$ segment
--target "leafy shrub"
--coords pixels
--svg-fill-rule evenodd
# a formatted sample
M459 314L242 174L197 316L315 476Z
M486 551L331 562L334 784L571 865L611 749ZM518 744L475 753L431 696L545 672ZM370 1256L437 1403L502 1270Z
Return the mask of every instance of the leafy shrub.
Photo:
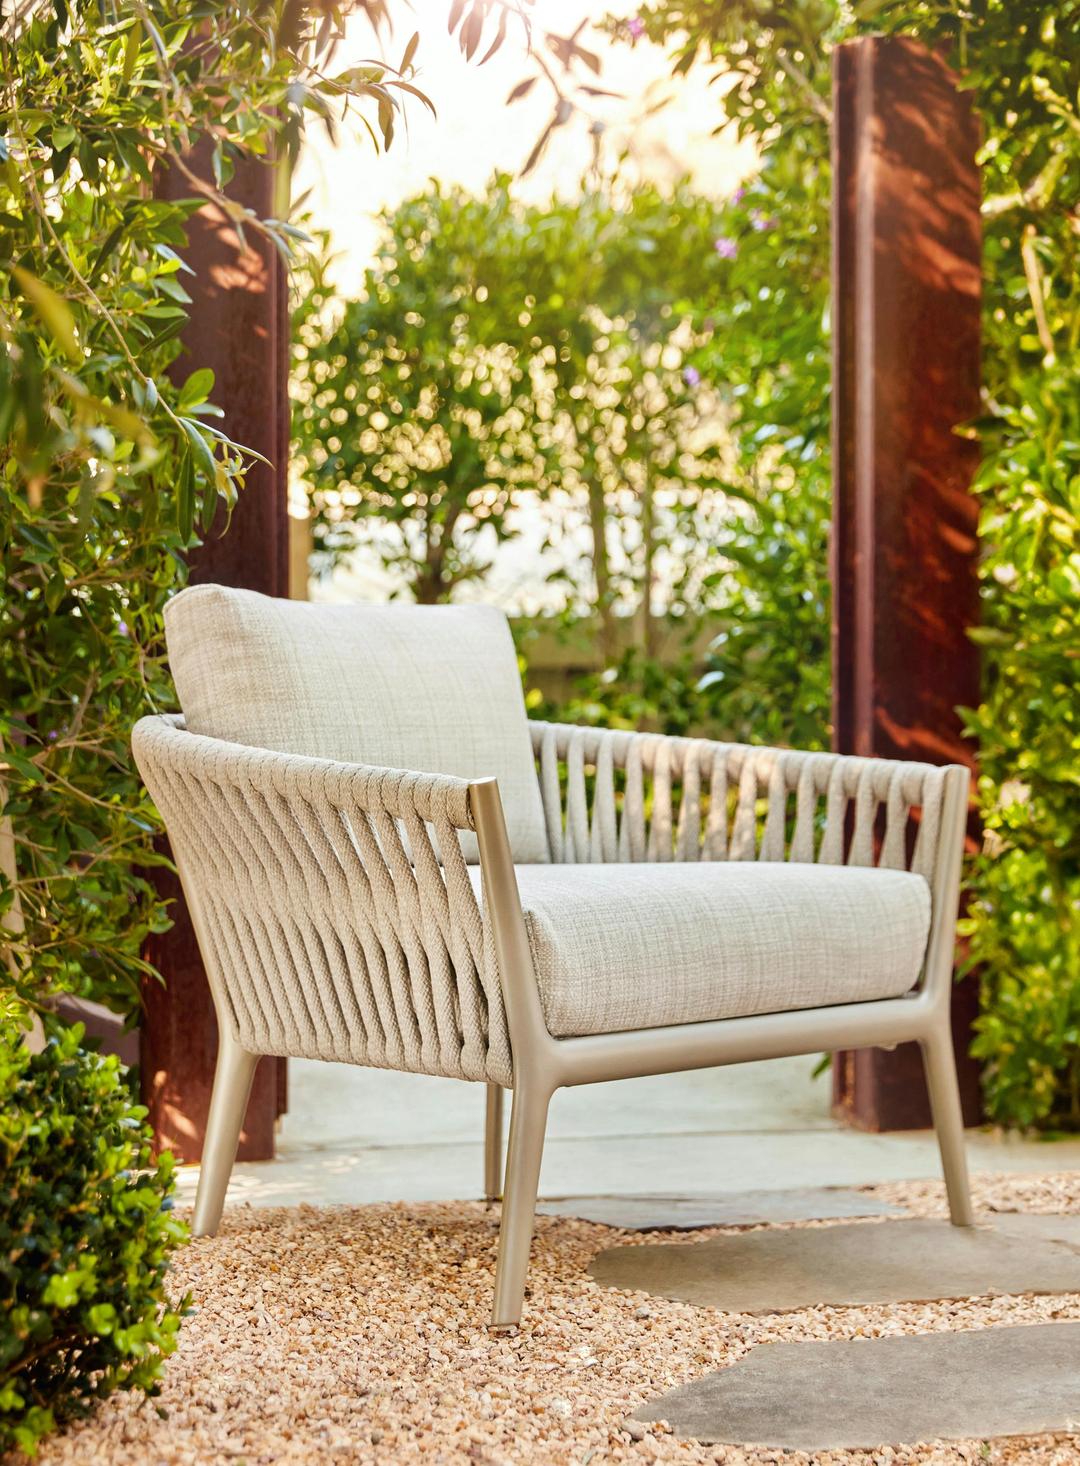
M775 488L755 506L750 523L741 522L722 549L730 568L716 573L723 583L713 620L720 628L712 643L698 691L716 736L733 741L815 750L829 747L831 718L830 587L822 551L829 508L819 479L809 474L799 490Z
M726 493L744 512L731 516L719 541L716 568L704 579L704 600L718 629L700 688L715 732L727 739L814 749L828 747L831 721L829 538L831 516L829 286L828 221L830 178L827 152L818 151L826 130L809 94L784 91L782 72L774 90L765 89L764 108L734 90L729 105L745 126L766 135L777 127L783 102L799 119L783 152L764 149L760 171L726 203L714 245L723 263L712 288L695 299L695 323L702 339L693 364L727 404L731 457Z
M977 426L986 454L975 484L980 500L982 626L974 633L984 652L983 702L966 719L979 749L978 802L988 840L970 875L969 957L982 976L982 1005L973 1052L983 1060L985 1102L990 1118L1006 1124L1080 1130L1080 349L1080 248L1076 211L1080 188L1080 14L1075 3L991 2L962 10L911 0L887 0L877 22L916 36L950 56L981 114L985 138L981 154L984 201L984 418Z
M987 1106L993 1119L1015 1124L1080 1129L1080 491L1080 376L1074 360L1066 369L1049 365L1018 380L1019 398L985 429L989 451L977 481L984 503L984 624L976 633L986 652L985 703L968 714L968 726L979 742L981 769L978 788L987 844L971 875L972 904L964 930L970 941L970 959L982 974L983 1006L973 1051L985 1064Z
M699 691L701 668L690 648L664 658L646 657L639 646L631 646L612 664L598 673L591 673L577 679L573 693L559 702L541 700L532 716L601 727L656 731L682 736L696 736L708 722L708 709Z
M0 1048L0 1402L0 1451L16 1447L32 1453L38 1438L116 1390L137 1390L156 1396L164 1357L172 1352L187 1299L171 1304L164 1288L170 1253L186 1238L186 1227L169 1214L173 1164L168 1154L153 1162L144 1108L133 1105L119 1062L81 1050L82 1025L71 1026L34 1056L18 1041L15 1025L9 1025Z
M587 721L654 727L677 733L704 731L724 739L816 749L828 746L831 714L830 593L827 550L831 509L829 420L828 249L829 171L827 153L819 154L811 140L825 135L822 118L803 94L797 147L777 158L766 150L759 174L716 209L707 243L709 259L691 270L679 308L693 344L684 365L725 423L720 490L692 530L678 545L686 563L679 607L691 638L705 626L715 632L704 669L686 655L661 663L636 648L600 677L590 679L571 712ZM775 97L765 110L746 103L747 125L766 130L775 127L781 109Z
M6 9L0 29L0 688L0 816L14 833L14 859L0 864L0 918L11 946L10 971L28 1000L69 989L90 991L123 1012L137 1010L146 937L168 920L146 869L160 860L152 844L158 821L130 760L129 731L140 714L171 703L160 628L161 606L186 578L186 556L240 492L250 458L218 421L212 373L181 357L180 336L188 316L184 221L209 197L245 229L287 254L292 226L251 216L221 196L240 161L296 152L308 114L328 124L357 96L366 97L388 141L396 107L392 69L353 68L332 81L322 73L341 18L324 6L171 0L129 6L114 0L44 0ZM181 173L192 197L170 202L153 194L162 170Z

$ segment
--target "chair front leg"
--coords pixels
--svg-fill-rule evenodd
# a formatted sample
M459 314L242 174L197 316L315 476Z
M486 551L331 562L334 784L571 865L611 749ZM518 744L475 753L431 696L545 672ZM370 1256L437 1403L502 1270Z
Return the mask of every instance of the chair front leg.
M191 1230L195 1236L214 1235L219 1225L256 1067L261 1056L244 1051L219 1021L219 1048Z
M493 1328L515 1329L520 1322L535 1216L535 1210L551 1090L544 1086L524 1081L514 1088L513 1095L505 1187L491 1324Z
M492 1324L496 1328L513 1328L520 1324L548 1109L552 1092L562 1082L558 1046L548 1031L541 1004L497 782L487 778L469 784L469 798L480 852L486 921L490 922L494 952L503 995L513 1059L513 1097Z

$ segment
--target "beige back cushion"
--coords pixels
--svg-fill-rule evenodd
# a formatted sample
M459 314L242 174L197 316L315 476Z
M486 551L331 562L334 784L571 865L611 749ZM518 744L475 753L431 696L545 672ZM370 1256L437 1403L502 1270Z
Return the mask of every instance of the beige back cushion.
M170 665L188 729L196 733L250 746L346 762L455 775L465 778L497 776L515 860L525 864L549 860L544 820L516 657L506 617L491 607L341 604L290 601L211 584L183 589L164 609ZM478 858L472 836L462 839L467 859Z

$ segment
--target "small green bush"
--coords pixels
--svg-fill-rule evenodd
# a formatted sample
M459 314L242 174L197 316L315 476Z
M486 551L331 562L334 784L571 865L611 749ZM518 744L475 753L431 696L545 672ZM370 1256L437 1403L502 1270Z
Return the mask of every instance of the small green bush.
M187 1299L171 1305L164 1290L169 1254L187 1237L186 1226L169 1214L173 1161L167 1153L153 1164L144 1108L133 1104L118 1060L81 1050L82 1025L70 1027L34 1056L19 1041L19 1029L9 1024L0 1043L0 1379L0 1454L15 1447L32 1455L41 1436L119 1388L158 1394L163 1358L173 1351Z

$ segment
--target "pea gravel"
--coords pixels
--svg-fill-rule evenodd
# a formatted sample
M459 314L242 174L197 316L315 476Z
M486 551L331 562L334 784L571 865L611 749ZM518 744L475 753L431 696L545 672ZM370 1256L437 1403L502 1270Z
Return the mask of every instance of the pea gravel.
M805 1310L772 1316L735 1315L602 1288L587 1277L587 1264L601 1247L647 1239L567 1218L539 1218L524 1325L515 1337L492 1337L486 1328L497 1236L497 1213L477 1203L346 1208L232 1209L217 1238L195 1240L175 1260L175 1295L191 1289L198 1309L186 1322L157 1406L121 1396L41 1449L41 1466L262 1466L271 1463L433 1462L467 1466L590 1466L618 1463L834 1463L1030 1463L1034 1466L1075 1466L1080 1454L1075 1438L1049 1436L817 1454L705 1446L675 1439L666 1427L626 1421L640 1403L732 1362L758 1342L878 1336L1080 1318L1080 1294ZM1080 1173L1042 1177L983 1177L974 1186L981 1211L1080 1212ZM890 1184L867 1192L925 1217L944 1213L939 1183ZM670 1239L691 1242L707 1232L680 1233Z

